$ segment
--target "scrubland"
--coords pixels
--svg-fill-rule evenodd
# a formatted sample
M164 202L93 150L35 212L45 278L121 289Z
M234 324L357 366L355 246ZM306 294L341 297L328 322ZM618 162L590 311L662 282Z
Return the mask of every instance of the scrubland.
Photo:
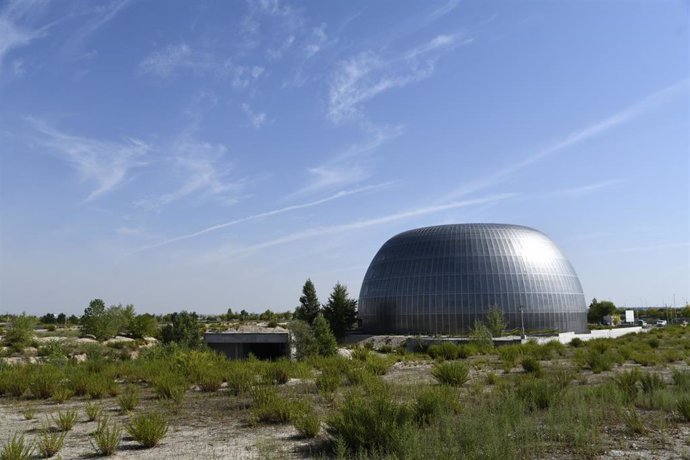
M39 363L0 366L0 442L3 459L58 456L75 459L109 454L117 458L496 458L690 458L690 329L674 326L614 339L601 339L585 342L493 346L486 342L457 345L445 343L410 352L387 345L354 347L349 355L312 358L301 361L230 361L208 350L192 350L170 345L136 349L136 344L89 345L84 362L78 362L57 342L48 344Z

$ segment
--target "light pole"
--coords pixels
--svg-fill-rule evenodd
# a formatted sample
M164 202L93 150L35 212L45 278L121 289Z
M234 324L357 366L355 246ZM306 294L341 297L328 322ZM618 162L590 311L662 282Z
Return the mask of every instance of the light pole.
M521 319L521 324L522 334L521 338L524 339L526 338L525 330L524 325L524 310L522 305L520 305L519 308Z

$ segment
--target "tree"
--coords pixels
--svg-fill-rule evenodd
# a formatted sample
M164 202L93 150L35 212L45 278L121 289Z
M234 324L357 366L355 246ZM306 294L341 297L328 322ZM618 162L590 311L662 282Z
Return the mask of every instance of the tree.
M58 314L56 319L56 323L64 326L67 322L67 316L63 313L59 313L61 314Z
M343 285L338 282L334 287L333 291L330 296L327 304L323 306L323 312L324 316L329 323L332 330L336 338L340 339L345 336L346 331L351 328L356 319L356 307L357 301L349 298L346 286Z
M594 297L589 307L587 318L590 323L598 323L602 322L603 318L608 315L613 315L616 311L616 307L614 303L610 301L599 301Z
M57 320L56 319L55 315L52 313L48 313L40 318L40 322L46 324L55 324Z
M328 322L321 313L318 313L314 320L312 327L318 350L318 355L327 357L335 355L337 351L337 342Z
M485 349L488 348L493 348L493 343L491 331L489 329L481 320L475 319L474 325L469 334L472 341L476 343L481 347Z
M155 316L148 314L144 314L140 315L136 315L131 321L127 332L134 338L154 337L158 335L159 327Z
M104 340L112 337L116 335L120 328L120 319L118 307L113 306L107 309L103 300L99 299L93 299L85 310L83 315L80 321L82 334L89 334L94 336L99 340Z
M8 327L5 333L5 341L7 345L19 351L30 345L33 339L36 320L34 317L23 314L22 315L13 317L9 322Z
M504 331L506 328L506 323L503 312L498 306L495 306L488 309L486 316L486 324L491 333L493 337L498 337L502 336Z
M183 311L171 314L171 324L166 325L162 330L162 339L164 343L168 343L175 342L181 345L191 348L197 348L202 345L203 331L203 326L198 323L198 315L194 312Z
M299 298L300 304L295 310L294 318L297 319L302 320L310 324L312 324L320 310L320 304L317 296L315 287L311 279L307 279L302 290L303 295Z
M313 330L307 322L300 320L292 320L288 325L288 327L291 332L291 337L296 350L296 357L299 361L318 355L319 349Z

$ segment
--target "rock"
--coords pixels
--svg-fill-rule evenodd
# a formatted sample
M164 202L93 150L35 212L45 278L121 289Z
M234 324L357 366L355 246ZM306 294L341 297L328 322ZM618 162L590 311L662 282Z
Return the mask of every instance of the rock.
M134 342L135 340L131 338L127 337L119 336L115 337L105 341L106 346L108 344L118 343L129 342Z
M73 359L78 363L82 363L86 361L87 359L87 354L85 353L80 353L82 354L77 354L73 356Z
M90 336L94 338L87 337L84 337L76 339L76 342L79 343L85 343L83 344L90 343L98 343L98 342L95 338L96 337Z
M26 347L25 349L24 347L23 354L26 356L32 357L37 355L38 351L37 348L33 347Z
M91 339L95 341L98 339L93 335L91 334L86 334L82 337L86 339Z
M342 357L349 358L347 359L351 359L352 355L352 350L345 348L338 348L337 350L337 354Z

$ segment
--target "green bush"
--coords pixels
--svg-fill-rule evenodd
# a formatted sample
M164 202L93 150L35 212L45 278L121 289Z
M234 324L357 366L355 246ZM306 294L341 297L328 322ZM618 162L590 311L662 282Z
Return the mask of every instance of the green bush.
M59 385L62 378L62 372L54 366L50 365L37 365L32 368L29 386L34 397L38 399L47 399L51 398L54 392Z
M365 367L366 371L373 375L380 376L385 374L393 363L389 357L384 357L371 353L366 357L364 368Z
M684 396L677 400L676 406L679 413L684 420L690 422L690 397Z
M72 397L73 393L71 389L63 385L59 385L53 392L52 396L52 400L59 404L63 403Z
M539 376L542 375L543 371L541 365L537 359L531 356L528 356L522 359L521 364L525 372Z
M434 344L430 345L427 349L427 354L433 359L439 359L454 360L458 358L459 354L459 347L451 342L444 342L440 344Z
M216 391L220 388L223 381L223 376L222 371L217 369L213 369L199 376L196 383L199 385L200 389L204 392L212 392Z
M619 374L613 377L613 380L624 396L626 401L632 401L636 398L638 391L637 383L640 379L640 373L637 368L633 368L632 370L620 372Z
M327 430L331 436L340 440L351 453L374 453L378 455L393 454L399 450L411 433L414 416L414 410L407 405L395 402L385 389L365 397L354 393L349 396L338 410L327 422Z
M34 317L23 315L13 317L7 326L4 334L4 338L6 345L16 350L21 351L30 345L34 336L34 328L37 320Z
M52 417L58 431L63 432L69 431L73 428L77 421L78 416L76 410L68 410L66 411L61 411L57 413L57 417L54 416Z
M103 412L103 408L99 404L93 403L87 403L84 409L86 416L88 421L93 421L101 417Z
M315 383L317 388L319 392L326 394L331 394L335 392L341 385L342 381L342 377L339 371L332 369L325 369L316 379Z
M645 425L638 411L634 409L624 409L622 412L622 418L625 425L628 431L632 434L643 434L646 430Z
M456 386L461 386L469 380L469 370L467 366L460 362L444 362L433 366L432 373L433 377L442 384Z
M413 408L415 421L421 425L427 425L441 418L441 416L448 413L452 410L459 410L458 404L453 392L449 391L448 387L426 387L416 396Z
M312 438L318 435L320 428L320 421L318 415L311 409L293 417L293 425L300 435L307 438Z
M91 374L86 384L86 393L93 399L101 399L110 394L117 393L117 385L111 378L106 375L100 374Z
M25 420L30 420L34 419L36 411L33 407L28 407L22 411L22 415L23 415Z
M279 385L287 383L290 377L290 362L286 360L280 360L275 362L267 363L262 376L264 381L269 384L277 384Z
M503 345L505 346L498 347L497 350L500 357L503 362L503 367L504 371L508 372L515 367L516 364L523 354L523 349L521 345Z
M126 427L127 432L140 444L146 448L152 448L159 444L168 431L168 421L159 413L152 412L150 413L143 413L134 417Z
M236 396L244 393L249 390L254 382L254 373L249 369L243 366L234 366L226 376L226 381L227 381L229 390Z
M586 343L577 337L574 337L570 342L570 346L571 346L574 348L579 348L581 347Z
M31 458L34 449L32 445L26 443L23 435L14 434L14 436L5 443L0 454L0 460L28 460Z
M690 371L683 371L675 369L672 374L672 378L675 385L681 389L686 391L690 391Z
M516 395L524 402L527 409L531 411L539 409L546 409L552 405L561 391L561 388L554 382L548 379L543 379L530 377L521 381L517 386L515 390Z
M104 456L110 456L114 454L122 438L122 430L120 426L115 423L110 424L107 420L103 419L105 421L99 427L93 435L93 439L91 440L91 444L97 454Z
M118 398L118 404L122 412L127 412L131 411L138 405L139 401L139 390L135 387L129 384Z
M609 353L600 351L595 349L587 351L584 357L584 362L586 366L590 369L596 374L598 374L604 371L610 371L613 365L613 360Z
M47 429L43 429L36 442L36 446L42 458L50 458L56 455L62 449L67 432L54 432Z
M169 372L161 374L153 381L154 391L159 399L172 400L176 401L182 399L187 388L185 380L178 376Z
M266 423L286 423L290 421L294 410L296 409L296 405L292 402L284 398L279 397L274 387L266 386L259 386L251 388L253 402L252 413L256 421Z
M644 393L651 393L657 390L664 388L666 385L662 376L656 373L647 373L645 372L640 374L639 379L642 389Z

